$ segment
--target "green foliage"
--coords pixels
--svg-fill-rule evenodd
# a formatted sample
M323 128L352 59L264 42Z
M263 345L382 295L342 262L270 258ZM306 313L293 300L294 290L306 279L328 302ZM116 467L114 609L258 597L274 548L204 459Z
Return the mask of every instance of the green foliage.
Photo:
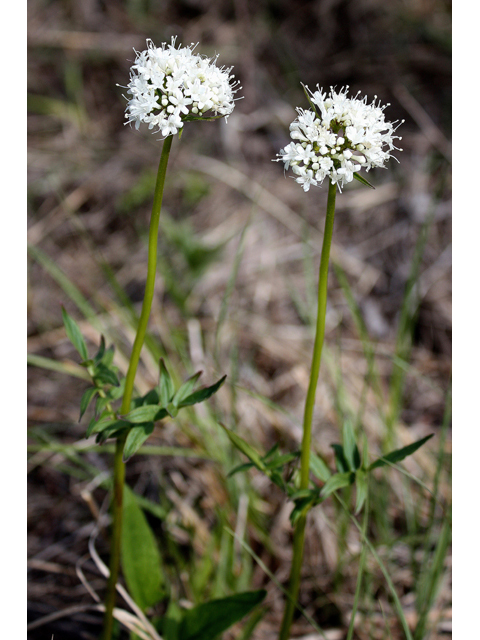
M126 415L119 415L112 404L123 396L125 379L119 380L117 367L113 365L114 347L106 348L105 340L102 335L99 348L94 357L89 360L87 347L78 325L62 307L63 320L68 337L82 358L81 364L87 371L93 383L83 394L80 404L80 420L92 401L96 398L94 415L90 421L86 433L87 438L95 434L97 443L103 443L106 439L119 436L127 432L124 453L124 461L134 455L153 431L155 423L169 416L175 417L180 409L203 402L217 392L225 381L226 375L212 385L194 390L202 371L198 372L191 376L176 390L172 379L163 359L160 359L159 387L151 390L143 396L133 399L132 408Z
M355 179L365 186L367 186L371 188L371 189L375 189L375 187L369 182L360 174L356 172L355 171L353 175Z
M154 427L154 422L147 422L131 428L127 436L124 447L123 457L124 461L128 460L132 456L133 456L149 437L153 431Z
M321 457L316 454L312 452L310 455L310 469L315 477L323 482L326 482L332 474L328 467Z
M356 486L356 494L355 515L360 513L366 501L368 494L368 473L361 469L356 472L355 480Z
M92 400L97 395L99 390L95 387L91 387L86 390L82 396L80 403L80 414L79 421L80 421Z
M400 462L413 453L432 437L432 434L408 446L388 453L367 467L368 453L365 445L363 464L350 421L345 419L343 429L343 445L333 443L337 472L332 474L325 462L317 455L312 453L310 459L310 468L314 476L323 483L323 487L316 486L300 490L296 487L292 469L285 475L285 467L299 457L299 451L280 455L277 444L263 456L240 436L222 425L233 445L249 458L250 462L239 465L229 472L229 478L237 473L254 467L263 473L286 493L294 506L289 518L294 526L299 517L340 489L356 484L356 496L355 515L361 512L368 494L368 475L370 471L390 463Z
M325 498L335 491L339 489L343 488L351 484L355 481L355 473L350 471L346 471L348 472L337 473L331 476L322 489L321 493L320 495Z
M141 508L137 503L135 495L126 485L124 491L122 541L122 568L129 591L137 604L144 610L157 603L162 597L164 593L164 578L160 553L153 533Z
M350 421L348 419L344 421L343 430L343 454L349 469L354 472L361 467L361 461L360 454L355 439L355 435Z
M431 438L435 434L431 434L403 448L395 450L376 460L368 467L368 471L372 471L373 469L387 465L391 463L396 463L401 461L416 451Z
M71 318L62 306L62 315L67 335L69 339L77 351L80 355L83 361L87 360L88 356L88 353L85 341L82 335L77 323Z
M160 632L166 640L213 640L222 633L249 613L262 602L266 595L266 590L250 591L203 603L191 609L181 611L176 604L169 606L166 617L162 620Z
M283 474L285 467L298 458L300 454L298 451L285 454L280 454L278 450L278 445L275 445L263 456L236 433L228 429L222 423L222 426L234 446L250 459L251 462L240 465L231 470L228 475L231 476L254 466L268 476L272 482L273 482L283 490L287 492L288 482L291 476L285 479Z

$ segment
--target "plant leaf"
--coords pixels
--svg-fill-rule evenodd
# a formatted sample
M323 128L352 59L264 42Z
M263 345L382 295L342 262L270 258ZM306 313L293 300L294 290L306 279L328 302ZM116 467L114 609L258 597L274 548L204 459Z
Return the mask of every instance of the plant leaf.
M224 426L223 424L219 423L225 431L230 440L234 446L247 456L251 461L259 470L263 471L267 470L260 455L257 451L242 438L232 431Z
M106 412L99 417L93 417L88 426L85 437L87 438L91 435L99 432L115 423L119 422L111 413Z
M102 362L101 362L96 365L94 374L93 376L94 380L108 384L110 384L117 387L120 386L120 383L117 375L113 369L107 366Z
M163 357L160 360L160 369L159 390L160 402L162 407L166 407L171 401L175 392L173 382L166 366Z
M349 471L332 475L322 488L320 495L321 497L325 498L332 493L337 490L345 487L352 483L355 477L355 474Z
M312 110L315 114L317 118L320 118L316 105L312 102L311 97L308 93L306 86L302 83L301 83L306 97Z
M88 353L85 341L82 335L79 327L77 323L71 317L66 311L62 305L62 315L65 328L68 338L82 358L83 362L88 359Z
M212 640L245 616L264 600L266 594L266 590L260 590L235 594L225 598L212 600L185 611L180 626L178 637L182 640Z
M310 469L315 476L323 482L326 482L330 478L332 474L330 470L324 461L316 454L312 452L310 456Z
M222 386L225 381L227 376L225 374L221 379L211 386L199 389L195 392L183 400L178 404L179 408L193 405L202 402L212 396Z
M144 406L141 406L132 410L124 416L125 420L133 424L139 424L147 422L154 422L160 420L168 415L166 409L161 408L157 405L148 405Z
M113 386L109 389L106 392L107 397L112 401L117 400L123 396L125 387L126 378L122 378L120 382L119 386Z
M269 451L263 456L263 460L266 461L270 458L275 455L279 448L279 444L277 443L275 443Z
M82 396L80 403L80 414L79 421L81 420L84 414L90 403L98 392L98 389L94 387L91 387L86 389L86 390Z
M202 374L202 370L189 377L183 384L182 384L173 397L172 402L175 407L179 407L180 403L190 395L194 388L199 378Z
M158 602L164 593L164 578L160 553L153 533L142 510L137 503L134 492L125 484L124 492L122 538L122 569L128 588L136 603L144 610Z
M344 456L350 470L354 471L361 466L360 454L356 443L353 429L350 420L346 419L343 426L343 450Z
M233 468L227 475L227 477L231 477L237 473L245 471L255 466L252 462L248 462L239 465Z
M375 189L375 187L370 183L362 176L358 173L356 172L355 171L353 175L356 180L357 180L362 184L365 186L367 186L373 189Z
M358 470L356 474L355 480L356 490L356 502L354 514L357 515L362 509L368 494L368 474L363 470Z
M350 471L349 466L346 460L343 448L343 446L338 444L333 444L332 447L334 449L336 466L339 473L344 473Z
M112 438L117 438L126 431L128 431L130 427L129 423L121 421L118 421L114 423L98 432L96 436L96 443L99 444L104 443L107 439Z
M401 461L416 451L431 438L435 434L431 434L403 448L395 450L376 460L368 467L368 471L384 466L390 463L396 463Z
M179 636L179 630L183 612L179 605L174 600L170 600L165 616L161 620L161 624L160 631L164 639L165 640L182 640Z
M272 460L265 463L266 468L270 470L279 469L277 468L283 467L300 456L300 452L299 451L283 454L276 457ZM264 456L263 460L266 461L267 456Z
M147 423L134 426L130 430L127 436L125 443L123 455L123 461L126 462L129 458L133 456L153 432L154 426L154 422L147 422Z
M102 359L104 355L105 351L105 339L103 335L102 334L100 345L98 350L95 356L94 357L94 364L98 364Z
M293 527L301 515L306 511L307 507L310 508L324 499L319 496L319 491L312 491L304 490L308 491L308 495L301 497L303 492L299 492L293 495L300 495L295 500L295 504L294 508L290 514L289 518Z

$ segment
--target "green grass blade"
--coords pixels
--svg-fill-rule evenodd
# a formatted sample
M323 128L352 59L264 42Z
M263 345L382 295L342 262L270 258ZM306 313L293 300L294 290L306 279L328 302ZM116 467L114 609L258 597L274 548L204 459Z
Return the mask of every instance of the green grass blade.
M91 379L88 373L83 367L67 361L59 361L49 358L28 353L27 356L27 364L41 368L54 371L91 382Z

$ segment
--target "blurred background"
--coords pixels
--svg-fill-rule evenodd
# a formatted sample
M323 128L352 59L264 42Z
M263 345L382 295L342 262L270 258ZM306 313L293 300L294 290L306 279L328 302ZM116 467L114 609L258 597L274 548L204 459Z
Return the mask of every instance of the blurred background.
M298 448L313 339L318 268L327 188L304 191L272 160L287 142L296 106L308 108L301 84L344 87L387 103L386 120L402 120L399 161L367 175L375 190L351 183L337 199L325 352L315 414L314 448L333 469L332 443L341 441L342 421L351 419L360 437L367 436L371 456L435 432L429 444L404 465L410 477L394 469L380 473L371 489L369 536L390 573L415 638L447 638L451 633L451 561L448 521L450 498L451 242L451 3L443 0L297 0L183 0L156 2L145 0L31 0L28 4L28 151L29 551L29 638L97 638L99 617L86 610L35 627L34 622L53 612L94 602L75 569L80 561L88 582L102 597L105 583L88 555L88 540L104 501L110 452L83 439L89 414L78 424L78 405L86 385L61 323L61 304L79 322L92 351L102 335L117 345L116 364L125 373L146 277L146 240L161 143L147 128L124 126L125 88L136 52L143 50L149 37L157 46L177 35L177 44L199 43L198 52L218 58L241 82L237 105L228 122L188 123L172 146L159 235L159 268L149 338L139 370L138 389L143 393L158 382L158 359L162 354L180 379L202 368L204 384L228 373L228 382L209 405L154 430L155 455L136 455L127 466L127 480L138 495L159 541L173 596L193 604L250 588L268 587L266 605L246 636L239 624L223 638L275 639L282 612L283 595L266 571L285 587L290 565L290 506L279 492L253 471L227 478L227 473L242 460L220 433L219 420L265 451L277 443L286 451ZM353 602L361 540L342 510L333 503L311 514L300 602L330 640L345 639ZM378 565L369 557L354 639L404 637ZM299 615L292 630L294 637L322 637ZM226 526L246 541L251 553L235 543ZM108 543L99 537L98 552L105 557Z

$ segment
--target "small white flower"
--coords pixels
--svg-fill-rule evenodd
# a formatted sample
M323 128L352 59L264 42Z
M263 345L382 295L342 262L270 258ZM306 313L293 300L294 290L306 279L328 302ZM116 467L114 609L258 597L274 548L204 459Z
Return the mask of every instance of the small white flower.
M125 117L128 123L134 123L137 130L141 123L146 123L151 128L156 127L164 137L178 133L186 120L217 117L227 117L234 109L234 95L239 88L230 69L216 67L216 57L212 59L193 53L196 45L175 48L175 37L170 44L163 43L160 47L156 47L151 40L147 40L147 49L136 54L135 63L131 66L130 82L126 88L131 97L128 101Z
M293 141L280 151L275 161L282 161L286 170L291 168L296 181L308 192L311 184L320 186L327 176L341 190L345 184L352 181L355 174L363 168L367 171L374 167L384 167L395 149L400 150L394 145L394 140L401 139L393 134L400 124L386 122L383 112L387 105L381 106L376 97L371 105L366 103L367 98L348 98L348 86L337 92L331 87L329 95L317 86L317 90L313 93L305 86L310 95L311 110L297 109L298 116L290 126L290 134Z

